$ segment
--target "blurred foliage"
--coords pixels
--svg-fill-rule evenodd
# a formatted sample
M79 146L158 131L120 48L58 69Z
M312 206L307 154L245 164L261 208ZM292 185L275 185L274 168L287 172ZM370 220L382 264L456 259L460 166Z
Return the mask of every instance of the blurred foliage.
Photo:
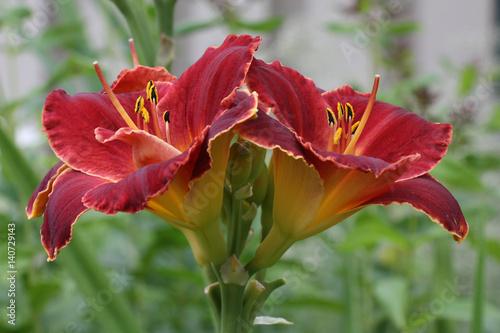
M214 16L203 21L183 21L162 25L157 7L173 5L168 1L112 1L96 0L91 3L98 7L109 30L109 43L97 49L83 28L95 18L84 19L76 2L52 2L45 10L45 23L36 20L37 9L18 3L0 5L0 31L4 36L3 53L10 65L28 55L43 65L45 78L38 85L9 96L10 87L0 87L0 192L1 248L7 248L7 223L16 223L16 326L8 325L5 319L8 283L4 277L0 281L2 311L1 332L124 332L138 325L146 332L212 332L212 323L203 292L205 283L182 234L146 212L134 215L119 214L111 217L89 211L76 223L74 240L60 255L56 262L48 263L39 238L40 218L28 222L23 211L29 195L43 175L56 161L43 136L35 133L30 144L17 142L21 134L40 128L40 111L45 97L53 89L62 87L70 93L101 90L91 65L93 60L109 57L117 61L131 62L122 55L129 35L127 26L117 12L123 13L132 35L143 42L138 51L143 63L154 65L163 51L158 41L162 32L173 39L214 27L225 27L228 32L251 33L274 32L287 17L273 16L249 21L242 16L235 1L212 1ZM410 37L419 30L419 24L402 16L392 17L369 45L373 69L387 74L389 84L380 95L382 100L407 108L433 121L450 122L454 125L454 141L447 156L432 172L457 198L471 227L469 238L460 246L425 216L407 207L370 207L330 230L309 240L297 243L268 274L271 279L284 277L289 284L274 293L262 310L262 315L281 317L294 322L294 326L258 326L254 332L447 332L496 333L500 323L500 289L498 283L500 260L500 240L495 220L498 215L500 154L497 145L500 129L500 103L496 98L499 69L482 67L475 62L458 69L448 62L442 65L455 83L454 96L444 96L440 85L444 78L420 76L413 61ZM385 5L383 1L358 0L344 11L351 21L330 23L328 32L350 37L374 18L371 13ZM15 88L28 79L13 76L10 71L6 80ZM0 262L1 277L8 271L5 257Z

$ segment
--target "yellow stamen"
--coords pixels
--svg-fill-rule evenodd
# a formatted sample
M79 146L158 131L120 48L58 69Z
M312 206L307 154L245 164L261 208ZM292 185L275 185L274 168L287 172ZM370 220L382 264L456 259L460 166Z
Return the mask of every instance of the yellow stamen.
M337 106L338 114L338 118L340 122L343 118L344 113L344 109L343 105L339 102L338 102Z
M149 113L144 107L141 111L142 111L141 114L145 123L149 123L150 120Z
M328 108L326 109L327 113L327 118L329 126L335 126L336 124L336 119L333 112L330 108Z
M151 101L152 102L157 103L158 99L158 92L152 80L150 80L147 85L147 100Z
M148 126L150 120L149 113L146 109L147 108L143 108L141 111L141 114L143 118L143 130L148 133L149 133Z
M347 121L352 121L350 120L354 119L354 113L352 105L350 103L346 103L345 105L346 113L346 117Z
M338 144L340 139L342 135L342 128L338 128L336 131L334 138L334 144L336 145Z
M359 138L365 126L375 101L379 83L380 75L376 74L374 82L371 95L365 110L361 119L360 123L357 127L356 131L347 147L344 152L344 154L351 154L354 150L355 145Z
M137 113L141 112L141 111L144 107L144 98L141 96L139 96L136 102L134 111Z
M93 63L98 76L101 83L112 103L116 109L120 114L129 127L136 130L138 129L134 122L132 120L124 109L111 89L106 81L102 72L96 60L94 63Z
M355 135L354 134L360 123L360 121L357 121L356 123L352 125L351 130L351 135Z
M157 137L161 139L162 139L161 134L160 128L159 128L157 112L156 108L156 104L158 101L158 92L152 80L150 80L147 85L146 91L147 93L147 99L152 102L151 103L151 110L153 121L154 131Z
M129 42L129 43L131 51L134 67L138 67L140 65L139 62L135 47L132 37L131 39L130 37Z

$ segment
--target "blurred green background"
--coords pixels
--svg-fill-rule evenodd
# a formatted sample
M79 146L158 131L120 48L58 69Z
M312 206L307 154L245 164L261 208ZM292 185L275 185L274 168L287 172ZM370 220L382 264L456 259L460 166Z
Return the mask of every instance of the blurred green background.
M1 332L213 332L208 305L203 295L204 281L182 234L148 213L107 215L87 211L74 227L74 238L54 262L48 263L38 235L42 219L28 221L23 210L33 189L56 161L40 128L44 99L53 89L63 89L71 94L102 89L91 63L98 59L110 83L122 69L133 67L127 40L134 36L142 65L167 65L178 76L210 46L219 45L228 33L261 35L265 38L256 56L267 61L278 59L316 81L321 88L329 90L348 83L361 91L368 91L375 72L383 77L378 99L404 107L434 122L452 122L455 136L446 157L432 172L456 197L471 228L468 238L460 245L428 217L406 206L370 207L321 235L297 243L269 273L269 279L284 277L289 283L275 292L263 308L263 315L282 317L295 323L291 326L257 327L254 332L499 332L500 322L500 226L498 222L500 173L500 123L497 2L487 1L482 5L445 1L412 3L408 1L192 0L178 1L174 14L170 10L173 1L101 1L46 0L42 1L1 1L0 6L0 240L3 255L0 263ZM7 239L11 223L15 224L16 254L16 326L8 324L9 289ZM482 26L465 34L453 21L461 15L470 19L457 25ZM435 21L430 13L440 18L438 30L433 30ZM161 32L169 38L159 43ZM451 38L441 37L449 29Z

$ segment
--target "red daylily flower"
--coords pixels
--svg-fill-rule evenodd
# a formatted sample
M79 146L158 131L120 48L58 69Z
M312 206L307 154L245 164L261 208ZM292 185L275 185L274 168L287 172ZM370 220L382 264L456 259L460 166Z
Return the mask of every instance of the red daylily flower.
M247 87L259 94L259 102L271 108L278 121L259 111L257 119L246 122L238 127L237 132L243 137L263 147L274 150L273 156L274 184L273 227L258 249L255 258L249 266L255 269L271 266L296 241L316 234L338 223L368 205L410 204L416 209L422 211L448 231L461 243L468 233L468 226L456 201L446 188L427 173L444 157L451 140L452 128L450 124L435 124L401 108L375 100L378 77L372 94L355 92L349 85L326 93L317 88L313 82L292 69L284 67L277 61L269 65L255 58L247 75Z
M184 232L192 247L199 263L208 261L220 263L226 259L224 240L219 221L225 171L233 126L255 116L257 109L257 96L253 94L235 99L238 89L244 85L247 71L261 38L234 35L228 37L220 47L208 49L200 59L177 79L163 68L138 66L131 70L124 70L109 88L100 74L106 93L82 93L71 96L60 90L52 92L48 97L42 115L43 125L51 147L61 161L48 173L34 192L26 209L29 218L44 215L41 233L42 241L50 260L54 260L59 252L71 240L73 225L82 213L90 209L109 214L120 212L134 213L147 209Z

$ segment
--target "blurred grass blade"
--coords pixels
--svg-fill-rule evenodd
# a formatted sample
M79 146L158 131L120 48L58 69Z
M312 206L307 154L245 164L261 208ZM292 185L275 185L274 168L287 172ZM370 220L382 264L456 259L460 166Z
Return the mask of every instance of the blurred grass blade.
M126 333L126 332L135 333L143 332L123 295L117 291L116 287L112 284L113 280L106 278L105 271L88 251L89 247L78 237L74 237L70 245L62 251L56 263L68 271L77 283L80 289L87 299L95 299L102 296L104 292L113 293L109 303L103 306L101 311L94 311L96 317L107 332ZM37 186L39 181L32 167L5 132L3 126L0 126L0 165L17 189L21 201L27 202L32 192Z
M483 319L484 315L485 293L485 260L486 244L484 227L486 218L482 217L477 220L477 243L478 259L475 274L475 278L473 294L473 303L471 327L471 333L479 333L483 332Z
M382 278L377 281L376 282L374 290L375 296L377 300L381 305L390 319L398 330L398 331L402 331L406 326L407 313L409 296L408 293L408 289L406 281L402 278L396 277L390 277L386 278Z
M2 124L0 127L0 160L1 166L8 178L12 180L16 185L16 190L19 196L23 201L27 202L32 192L38 184L39 180L32 168L5 132Z

